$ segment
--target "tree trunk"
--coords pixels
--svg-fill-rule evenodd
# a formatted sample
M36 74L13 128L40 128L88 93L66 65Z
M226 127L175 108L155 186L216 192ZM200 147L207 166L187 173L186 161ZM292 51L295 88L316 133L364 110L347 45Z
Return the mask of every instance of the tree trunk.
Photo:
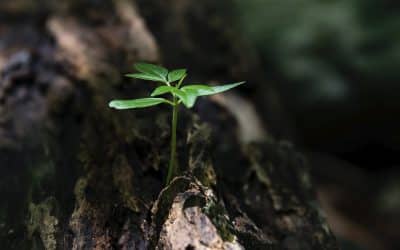
M1 166L0 189L0 244L3 249L297 249L337 249L336 241L324 219L315 198L306 161L290 143L273 139L288 130L278 97L272 86L264 81L256 55L232 25L231 1L158 0L66 1L59 3L42 0L40 6L17 0L0 3L0 162ZM113 98L134 98L147 95L153 84L130 80L122 77L138 61L162 62L166 67L188 67L192 82L211 81L248 80L241 92L201 99L194 110L180 110L178 129L178 156L179 174L165 187L169 152L170 110L164 106L143 110L113 112L106 105Z

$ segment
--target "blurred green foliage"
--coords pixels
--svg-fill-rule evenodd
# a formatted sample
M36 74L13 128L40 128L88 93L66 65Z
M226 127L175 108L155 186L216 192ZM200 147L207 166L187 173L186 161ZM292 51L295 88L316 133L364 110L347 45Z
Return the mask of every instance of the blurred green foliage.
M266 65L266 70L284 89L295 108L299 108L317 103L341 103L363 98L367 95L386 100L396 98L392 88L400 89L395 82L400 79L398 68L400 64L400 2L389 0L247 0L235 0L244 30L249 38L259 47Z

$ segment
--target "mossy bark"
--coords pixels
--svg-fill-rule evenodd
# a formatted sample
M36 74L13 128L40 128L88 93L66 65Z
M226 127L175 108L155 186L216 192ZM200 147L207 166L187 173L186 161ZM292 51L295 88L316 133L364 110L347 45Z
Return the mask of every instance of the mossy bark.
M277 104L278 98L270 85L265 84L255 54L230 25L229 1L141 1L116 0L112 1L66 1L58 5L45 0L40 7L16 0L14 4L0 4L2 18L8 17L0 26L0 69L0 158L2 175L0 179L0 245L8 249L337 249L336 242L316 203L305 159L288 143L275 141L274 130L265 130L265 122L283 116ZM168 186L164 187L169 155L170 115L168 107L156 107L145 110L114 112L106 106L112 98L132 98L147 95L152 84L131 81L120 76L136 61L161 62L168 66L188 66L194 81L211 80L249 80L241 96L235 94L200 100L195 110L180 110L177 147L178 174ZM267 124L270 128L287 127L283 124ZM232 106L232 100L240 101L244 106ZM263 103L258 110L252 109L254 103ZM270 98L258 98L261 90ZM233 110L244 108L247 116ZM263 119L257 119L261 110ZM270 104L275 108L263 109Z

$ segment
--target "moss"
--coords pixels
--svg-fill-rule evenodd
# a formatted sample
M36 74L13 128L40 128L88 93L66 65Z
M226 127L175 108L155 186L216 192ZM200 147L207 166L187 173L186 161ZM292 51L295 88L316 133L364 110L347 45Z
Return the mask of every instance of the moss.
M201 183L203 185L207 187L210 187L217 184L216 174L212 165L211 161L204 162L202 167L194 168L193 170L193 174Z
M43 202L38 204L30 203L29 207L30 217L27 227L28 233L29 238L33 239L32 238L35 232L38 232L42 241L43 245L46 250L56 250L57 246L56 234L58 230L58 220L55 216L51 215L55 208L56 201L52 196Z
M87 179L82 177L79 179L78 179L75 185L74 191L75 197L77 201L78 205L79 204L85 199L85 189L87 186Z
M234 230L233 226L226 215L227 213L224 207L213 200L211 200L203 207L202 211L210 218L214 225L217 229L219 234L224 241L234 242L235 237L234 233L233 235Z
M211 128L206 124L200 122L198 116L193 116L193 127L189 131L187 137L187 143L190 149L189 152L189 169L192 173L204 186L209 187L217 184L217 180L215 171L212 162L211 158L208 152L210 151L209 146L211 142Z
M114 184L117 188L120 194L123 204L131 210L135 212L140 212L138 199L137 199L133 189L134 173L132 169L129 165L128 161L125 156L121 155L116 158L116 159L113 165L113 180Z

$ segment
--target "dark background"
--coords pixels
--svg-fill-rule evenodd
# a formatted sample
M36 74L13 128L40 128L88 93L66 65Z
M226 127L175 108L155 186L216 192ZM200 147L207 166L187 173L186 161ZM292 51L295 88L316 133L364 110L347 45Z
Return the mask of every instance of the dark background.
M400 139L398 129L400 100L399 95L400 87L398 83L400 76L398 70L400 63L400 4L396 1L345 0L325 1L305 0L293 1L252 0L238 2L238 10L246 37L256 44L262 56L266 73L279 88L287 109L293 117L297 137L300 143L313 150L333 153L342 158L376 171L396 165L396 155L399 151ZM378 161L378 154L386 158L387 162Z
M399 172L400 140L400 76L399 72L400 60L400 5L399 1L383 0L333 0L329 1L315 0L257 0L241 1L237 0L237 12L244 36L256 46L262 58L264 69L269 80L276 84L292 125L291 133L281 136L290 138L307 153L312 164L315 180L319 187L319 195L324 206L333 229L343 241L343 249L381 249L390 248L384 242L393 240L398 236L392 232L399 221L400 203L400 177Z

